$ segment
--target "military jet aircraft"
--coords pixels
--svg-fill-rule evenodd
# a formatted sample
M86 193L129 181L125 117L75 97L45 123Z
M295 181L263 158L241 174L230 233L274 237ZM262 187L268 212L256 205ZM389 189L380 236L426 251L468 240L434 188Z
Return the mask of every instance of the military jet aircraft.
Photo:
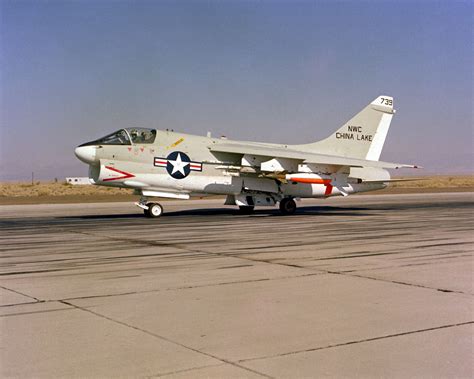
M162 216L163 208L154 198L188 199L193 196L227 195L225 204L238 206L242 212L249 213L257 206L273 206L278 203L282 213L286 215L294 213L296 209L295 199L306 198L324 198L385 188L392 179L386 169L418 168L414 165L380 162L379 158L394 114L393 98L389 96L379 96L329 137L314 143L294 145L233 141L223 138L212 138L209 133L206 137L153 129L135 128L122 129L97 140L80 145L75 150L76 157L89 165L89 177L92 184L134 189L136 194L142 196L137 204L149 218Z

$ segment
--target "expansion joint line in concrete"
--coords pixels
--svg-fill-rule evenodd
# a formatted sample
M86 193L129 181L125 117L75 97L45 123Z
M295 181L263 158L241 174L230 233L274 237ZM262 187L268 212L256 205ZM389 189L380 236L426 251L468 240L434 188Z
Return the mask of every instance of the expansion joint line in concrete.
M212 255L222 257L240 259L245 261L256 262L287 267L297 268L309 272L315 272L331 274L342 275L362 278L409 286L434 290L441 292L451 293L458 293L473 296L471 294L460 291L435 288L409 283L376 278L373 277L344 272L310 268L298 265L271 261L263 259L259 259L250 257L243 257L238 255L215 252L211 252L197 249L191 249L180 244L140 240L125 238L114 238L102 235L99 236L93 233L89 233L81 231L74 231L74 233L99 237L110 239L119 240L125 242L130 242L140 244L144 244L148 246L169 246L188 252Z
M314 270L301 266L293 264L289 264L247 257L243 257L238 255L225 253L213 252L197 249L192 249L182 244L161 242L140 240L127 238L121 238L113 237L80 231L71 231L69 232L85 235L109 239L111 240L118 241L135 243L141 245L160 247L171 247L190 253L194 253L205 254L222 257L239 259L244 261L257 262L269 264L302 269L308 271L314 272Z
M467 321L467 322L445 325L429 328L421 329L381 336L370 338L352 341L320 347L311 348L307 349L289 352L275 355L265 356L240 360L238 362L240 363L259 360L266 359L274 358L291 355L329 349L351 345L381 340L391 338L404 336L414 334L432 331L449 328L463 326L467 325L474 324L474 321Z
M224 363L220 363L218 364L201 366L185 369L178 370L170 372L155 374L157 375L153 375L146 377L150 379L155 378L160 378L172 375L179 374L201 369L212 368L223 366L226 364Z
M334 271L325 271L329 274L348 276L366 279L401 285L432 290L445 293L454 293L461 294L469 296L473 296L473 294L464 292L462 291L445 289L425 286L418 284L392 280L379 278L346 272Z
M35 302L41 302L41 300L37 298L15 290L2 286L0 286L0 288L5 290L8 291L15 293L22 296L27 297L31 299L35 300Z
M181 347L192 351L199 354L221 361L222 363L229 364L233 366L237 367L261 376L266 378L273 379L272 377L265 374L241 365L237 363L214 355L206 352L201 351L192 347L188 346L155 333L149 331L126 323L112 318L108 316L98 313L86 308L81 307L70 302L63 300L59 300L59 303L72 307L81 311L86 312L109 321L125 327L130 328L153 337ZM202 368L200 367L195 367L195 369Z
M47 300L52 302L57 301L70 301L87 299L106 298L140 294L153 293L169 291L175 291L192 289L213 287L220 286L261 282L290 279L297 278L302 278L312 276L320 275L325 273L314 272L316 273L306 273L301 275L285 276L263 278L244 280L214 283L198 285L192 285L148 290L128 292L110 294L102 295L94 295L75 297L58 300Z

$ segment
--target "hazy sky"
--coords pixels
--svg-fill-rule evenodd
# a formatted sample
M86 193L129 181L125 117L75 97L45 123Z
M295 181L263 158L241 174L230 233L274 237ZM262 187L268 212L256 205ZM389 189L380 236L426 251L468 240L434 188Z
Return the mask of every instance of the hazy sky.
M324 138L380 94L393 95L397 109L381 160L421 164L427 173L473 172L473 3L469 1L167 1L23 1L1 0L1 113L0 180L27 180L33 170L38 178L47 179L87 175L87 167L75 158L73 151L77 145L124 127L139 126L174 130L203 135L209 130L216 136L256 141L303 143Z

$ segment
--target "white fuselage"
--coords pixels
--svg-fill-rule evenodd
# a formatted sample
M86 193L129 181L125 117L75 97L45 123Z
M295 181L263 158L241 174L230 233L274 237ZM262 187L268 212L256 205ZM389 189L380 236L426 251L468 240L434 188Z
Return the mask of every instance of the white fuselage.
M216 146L220 143L229 143L229 140L188 135L166 131L157 131L155 142L146 144L132 142L128 145L111 145L90 143L75 150L78 157L90 165L89 175L92 182L97 185L130 188L145 196L184 198L197 195L230 195L235 197L237 204L239 197L253 196L254 200L270 198L270 201L263 201L261 205L271 205L285 197L307 198L336 196L385 188L384 182L364 183L358 179L351 177L351 169L336 167L299 164L293 168L293 172L270 175L260 170L262 162L247 154L216 154L209 151L208 145ZM248 143L260 147L282 146L268 144ZM379 170L382 177L389 178L387 171ZM358 173L358 178L364 175L363 171Z

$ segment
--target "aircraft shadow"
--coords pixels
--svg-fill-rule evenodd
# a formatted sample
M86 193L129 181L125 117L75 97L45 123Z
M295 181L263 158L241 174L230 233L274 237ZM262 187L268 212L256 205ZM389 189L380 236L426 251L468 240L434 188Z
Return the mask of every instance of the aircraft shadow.
M162 217L205 216L228 216L253 217L284 217L278 209L264 210L266 209L259 209L250 214L242 214L238 209L216 208L195 209L167 212L165 212ZM323 206L307 206L305 207L299 207L293 217L310 215L317 216L370 216L375 214L367 212L375 209L360 207L345 207ZM115 214L93 215L71 216L57 217L61 219L80 219L85 220L108 219L143 219L144 215L140 213L132 214Z
M217 209L213 208L211 209L203 209L187 210L171 212L165 212L163 217L189 216L220 215L232 215L246 217L284 217L277 208L268 210L263 209L259 209L250 214L244 214L235 209L229 209L221 208ZM299 207L293 216L304 215L316 215L314 216L330 215L343 216L372 215L366 212L370 210L369 208L353 207L309 206L311 207Z
M70 216L64 216L56 217L54 218L61 219L65 219L72 220L76 219L81 220L85 220L106 219L141 219L145 217L142 213L138 213L136 214L114 214L92 215Z

